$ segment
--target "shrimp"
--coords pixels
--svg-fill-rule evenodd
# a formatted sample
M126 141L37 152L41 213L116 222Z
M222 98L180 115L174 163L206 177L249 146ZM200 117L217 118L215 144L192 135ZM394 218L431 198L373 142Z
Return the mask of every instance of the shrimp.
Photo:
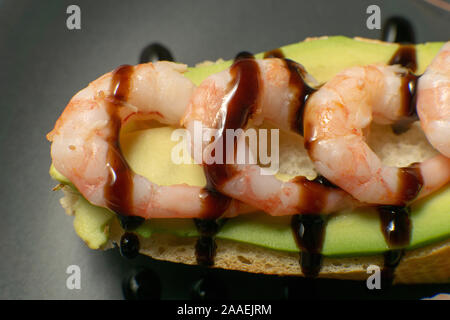
M306 106L304 116L305 146L317 170L330 181L346 191L359 201L372 204L393 205L404 205L430 194L450 181L450 159L440 154L424 161L402 168L385 166L366 143L365 136L372 121L382 124L392 124L405 118L405 103L409 105L411 98L411 92L403 89L408 87L411 76L406 69L399 66L370 65L361 67L355 67L342 71L312 95ZM436 103L440 100L436 97Z
M306 71L293 61L276 58L260 60L246 58L235 61L231 68L211 76L202 82L195 92L183 118L182 123L191 133L190 137L195 137L194 130L196 120L204 127L217 129L219 133L213 143L204 140L202 158L207 178L212 186L223 193L275 216L305 213L311 214L330 213L354 206L355 202L346 192L300 176L288 181L281 181L273 175L262 175L259 165L246 163L242 164L228 163L225 158L223 164L208 164L208 150L220 141L227 145L225 131L229 129L235 130L247 127L251 120L254 125L261 124L263 120L272 122L282 129L291 131L300 132L302 128L299 120L306 96L312 91L303 80ZM192 152L197 152L193 149L196 141L192 141L191 148Z
M450 157L450 64L450 41L443 45L438 55L433 60L426 70L424 74L419 78L418 83L417 110L421 123L422 128L430 144L445 156Z
M155 119L165 124L178 125L195 87L183 74L187 69L185 65L166 62L159 62L130 66L121 66L113 72L108 73L91 83L73 97L56 123L54 129L46 136L51 143L51 154L54 167L72 182L81 194L94 205L107 208L119 214L147 218L188 218L217 217L222 214L231 216L250 209L244 204L221 197L203 188L184 184L165 186L155 184L130 169L121 154L118 139L121 126L131 118L148 119Z

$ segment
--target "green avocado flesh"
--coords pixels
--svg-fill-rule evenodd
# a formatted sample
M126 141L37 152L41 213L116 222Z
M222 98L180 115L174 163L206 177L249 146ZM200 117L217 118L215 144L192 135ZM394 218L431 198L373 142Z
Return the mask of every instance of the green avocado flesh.
M186 183L190 185L204 186L206 182L201 166L193 164L176 165L171 160L171 150L179 142L171 140L171 134L175 128L157 126L144 129L132 124L122 130L120 143L122 151L132 170L160 185ZM285 57L301 63L312 76L320 83L325 82L338 72L351 66L388 62L397 49L398 45L339 37L322 38L290 45L281 48ZM343 211L329 217L327 225L322 253L326 256L343 257L379 254L387 250L388 246L383 236L378 215L374 209L365 208L352 211ZM243 242L282 251L299 252L290 227L290 217L272 217L263 213L254 213L230 219L216 236L220 238ZM450 185L437 193L414 204L411 209L412 233L408 250L449 238L450 234ZM116 216L109 210L93 206L80 195L74 207L74 226L78 235L93 249L101 248L108 240L108 226ZM141 237L149 237L155 233L168 233L183 237L193 237L199 235L191 219L150 219L135 230ZM443 43L428 43L415 46L418 66L416 73L422 74ZM210 65L203 65L190 69L186 74L194 83L198 84L209 75L224 70L232 64L231 60ZM74 187L66 178L56 171L52 164L49 174L61 183ZM258 54L255 58L260 58L264 54Z

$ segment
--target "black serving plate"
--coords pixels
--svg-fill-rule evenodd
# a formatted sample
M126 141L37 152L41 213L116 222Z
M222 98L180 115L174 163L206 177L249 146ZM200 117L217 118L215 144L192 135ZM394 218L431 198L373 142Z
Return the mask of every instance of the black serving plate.
M209 59L232 58L240 51L260 52L303 40L307 37L326 35L343 35L382 39L383 30L366 28L367 8L372 1L237 1L202 0L198 1L102 1L0 0L0 122L0 194L1 200L0 299L121 299L136 268L150 270L138 277L138 282L152 285L139 291L141 296L166 299L228 298L233 299L284 299L288 298L353 299L419 298L450 291L448 285L429 285L399 286L370 292L364 282L328 280L310 280L261 275L160 262L143 256L130 260L123 258L116 248L105 252L90 250L74 233L71 217L67 216L59 204L60 193L50 191L55 184L48 175L50 162L49 145L45 137L74 93L102 74L124 64L135 64L149 58L149 51L144 50L149 44L159 43L167 47L174 59L191 65ZM422 1L397 1L379 1L382 23L392 16L401 16L412 24L416 42L449 40L450 13ZM68 5L77 4L81 10L81 29L67 29ZM68 289L66 282L70 276L66 271L70 265L78 265L81 276L80 289ZM125 296L134 299L137 293L126 289Z

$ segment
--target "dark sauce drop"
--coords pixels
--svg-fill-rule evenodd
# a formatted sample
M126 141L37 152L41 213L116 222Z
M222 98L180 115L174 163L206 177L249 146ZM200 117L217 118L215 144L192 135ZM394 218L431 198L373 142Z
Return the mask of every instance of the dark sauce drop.
M136 257L139 253L140 245L139 239L137 235L133 233L129 232L125 232L122 236L120 240L120 254L124 257L131 259Z
M389 65L400 65L410 70L409 72L402 77L401 93L403 108L402 117L392 125L392 129L395 134L400 134L407 131L413 122L418 120L416 108L416 85L418 78L414 73L417 69L417 63L416 50L413 45L401 44L388 62ZM385 26L383 40L391 42L414 43L414 33L411 25L406 19L395 17L388 20Z
M403 248L409 245L411 236L412 224L410 218L410 208L403 206L378 206L378 211L381 223L381 230L388 245L391 249L384 253L384 264L381 275L384 285L390 285L394 278L396 268L400 262L404 252Z
M112 92L115 104L120 104L127 101L131 87L130 89L130 83L131 77L133 73L133 66L127 65L122 65L113 71L113 75L111 85Z
M211 237L215 235L220 229L220 227L224 224L227 219L194 219L194 222L198 232L203 236L206 237Z
M297 244L301 251L300 256L300 262L302 271L305 276L311 278L317 277L320 271L322 263L322 256L321 252L324 240L325 232L326 222L322 216L313 214L292 215L291 222L291 227Z
M328 180L323 176L322 175L318 175L314 180L311 180L314 182L322 185L326 187L335 189L339 189L340 188Z
M315 92L316 90L308 86L304 80L304 76L306 75L306 70L299 64L289 59L285 59L286 65L290 73L289 86L294 90L296 98L293 100L295 101L290 108L291 129L296 132L303 136L304 134L303 120L304 118L304 112L307 101L311 94Z
M126 300L159 300L161 295L161 284L159 278L153 270L146 268L140 268L133 271L129 276L125 277L122 283L122 289L123 295Z
M260 71L257 62L252 58L238 58L231 67L230 70L233 80L235 91L228 103L224 103L223 109L226 110L225 121L222 129L237 129L245 127L251 116L256 109L260 91Z
M410 72L402 76L401 88L400 89L400 94L402 98L402 117L398 120L392 125L392 129L395 134L400 134L406 132L410 128L411 124L419 119L418 116L416 106L416 89L418 78L419 77Z
M401 45L394 54L388 63L391 65L398 64L410 70L406 74L402 75L400 93L402 100L402 117L392 125L393 133L400 134L407 131L412 123L418 120L418 117L416 107L416 86L419 77L412 73L417 69L416 50L414 46L405 45Z
M139 63L143 63L161 61L175 61L171 52L164 46L158 43L152 43L145 47L140 54Z
M418 164L414 163L407 167L400 168L398 172L399 183L399 187L398 194L399 192L399 197L398 201L399 205L405 205L416 198L421 189L423 185L423 179L420 168Z
M411 24L407 19L398 16L394 16L387 19L382 29L382 40L387 42L406 43L415 43L415 36L414 29Z
M264 54L264 58L276 58L283 59L290 74L289 83L290 88L294 91L295 96L294 101L290 107L291 129L303 136L303 123L304 109L307 101L311 94L315 92L316 90L308 86L304 80L306 73L306 71L303 66L292 60L284 58L284 55L280 49L276 49L267 52Z
M232 199L216 190L212 182L213 176L207 176L208 173L212 172L211 167L209 171L204 170L206 177L207 182L207 186L203 189L200 196L202 199L202 207L201 218L203 219L212 220L220 218L222 214L226 211L229 206Z
M412 228L411 221L409 216L410 212L410 208L403 206L378 206L377 210L379 214L381 223L381 229L386 241L391 248L400 248L408 245L410 241L411 229Z
M325 185L331 183L323 177L319 177L314 180L309 180L303 176L294 177L290 182L300 185L303 190L300 197L297 208L298 212L303 214L307 214L316 215L322 211L325 203L327 194L330 188L335 188Z
M226 287L222 281L215 277L208 275L201 279L196 282L193 286L191 290L191 299L198 301L206 301L223 300L228 298L228 293Z

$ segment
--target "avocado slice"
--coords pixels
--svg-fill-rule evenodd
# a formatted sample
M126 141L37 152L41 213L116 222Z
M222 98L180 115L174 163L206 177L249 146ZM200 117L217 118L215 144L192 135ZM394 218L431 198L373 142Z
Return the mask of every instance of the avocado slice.
M199 186L204 186L206 182L202 169L199 165L191 164L175 165L170 159L171 150L178 142L170 140L174 128L160 125L144 126L133 124L122 130L120 143L125 157L133 170L154 182L163 185L182 183ZM325 82L341 70L352 66L374 63L386 63L398 48L397 44L382 43L377 41L365 41L338 36L317 39L290 45L280 48L287 58L300 62L321 83ZM354 211L344 211L330 217L328 221L323 250L324 256L357 256L383 253L388 247L382 234L377 212L370 209L359 209ZM230 219L216 236L220 238L244 242L282 251L297 252L298 250L291 232L289 217L272 217L262 213L256 213ZM439 192L413 205L411 213L413 228L410 249L426 245L450 237L450 185ZM114 216L109 210L93 206L81 197L75 208L74 227L79 236L92 248L99 248L107 242L108 224ZM170 233L180 236L189 237L199 235L191 219L153 219L141 225L135 232L144 237L149 237L154 233ZM210 65L204 65L189 69L186 74L194 83L198 84L209 75L224 70L232 64L231 60ZM428 43L416 45L418 68L416 73L421 74L441 47L443 43ZM50 175L61 183L71 185L69 181L55 170L52 165ZM264 54L258 54L255 58L261 58Z

